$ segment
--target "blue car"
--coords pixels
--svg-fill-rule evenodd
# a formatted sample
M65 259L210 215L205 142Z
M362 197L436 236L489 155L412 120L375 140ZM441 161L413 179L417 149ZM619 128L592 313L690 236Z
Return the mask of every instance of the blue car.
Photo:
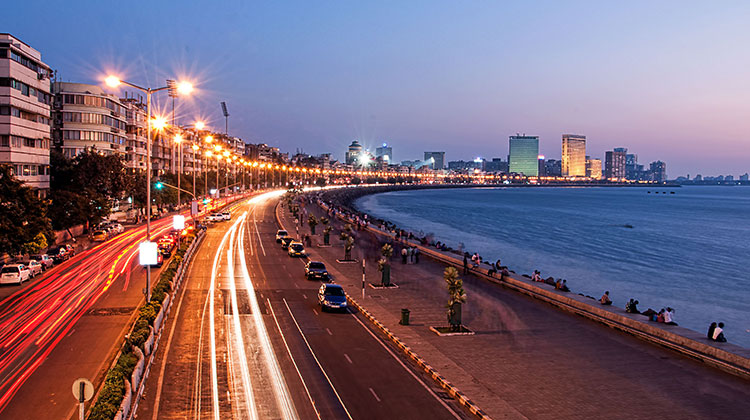
M322 311L326 311L328 309L343 310L345 311L347 306L346 295L342 287L336 284L323 284L320 288L318 294L318 301Z

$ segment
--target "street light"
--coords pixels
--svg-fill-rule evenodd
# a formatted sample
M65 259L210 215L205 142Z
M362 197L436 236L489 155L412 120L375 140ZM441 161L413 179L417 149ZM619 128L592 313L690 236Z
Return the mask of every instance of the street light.
M147 173L146 180L146 203L147 201L146 210L147 221L146 228L146 242L150 242L151 238L150 234L151 208L152 207L151 198L151 130L152 126L158 130L166 127L166 119L162 118L154 118L152 121L151 110L151 97L153 93L168 89L169 85L157 88L146 88L124 81L113 75L109 75L105 80L106 85L113 88L123 85L139 90L145 93L147 98L147 150L146 169ZM181 82L178 86L178 92L183 95L191 94L193 87L190 82ZM151 294L150 285L150 273L151 275L150 264L147 267L146 292L146 300L150 301Z
M205 123L202 122L202 121L198 121L194 123L195 128L198 130L203 130L205 127Z
M181 144L183 141L183 137L179 134L175 134L174 141L177 145L179 155L178 160L179 169L178 174L177 192L178 210L181 204L180 196L181 180L181 175L183 168L182 158L183 152Z

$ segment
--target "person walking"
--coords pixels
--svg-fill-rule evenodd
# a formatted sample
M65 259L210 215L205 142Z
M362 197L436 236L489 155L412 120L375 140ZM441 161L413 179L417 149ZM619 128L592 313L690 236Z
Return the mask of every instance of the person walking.
M419 256L420 252L418 248L415 247L414 250L414 260L415 264L418 264L419 262Z
M409 261L410 263L414 263L414 247L409 246Z
M468 262L467 253L464 253L463 262L463 274L468 274L469 270L468 266Z
M407 264L407 260L408 252L406 248L407 247L403 247L401 252L402 260L402 264Z

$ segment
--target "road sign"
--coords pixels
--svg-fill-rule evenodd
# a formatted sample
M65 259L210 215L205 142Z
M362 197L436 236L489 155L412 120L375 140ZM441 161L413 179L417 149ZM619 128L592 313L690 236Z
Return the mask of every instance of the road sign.
M194 216L198 214L199 212L198 201L194 200L191 203L191 216Z
M185 217L182 215L174 215L173 218L173 229L176 230L181 230L185 228Z
M94 388L92 383L88 380L84 378L80 378L75 380L73 384L72 389L73 394L77 401L82 402L89 401L93 396L94 392Z
M153 242L141 242L139 245L139 262L141 266L149 266L156 265L158 262L157 258L158 252L158 247L157 243Z

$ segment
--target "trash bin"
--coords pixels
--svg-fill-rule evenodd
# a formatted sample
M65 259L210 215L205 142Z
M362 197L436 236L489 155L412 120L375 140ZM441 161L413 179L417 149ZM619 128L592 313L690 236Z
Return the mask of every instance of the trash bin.
M406 308L402 308L401 313L401 319L400 324L403 325L409 325L410 311L410 310Z

